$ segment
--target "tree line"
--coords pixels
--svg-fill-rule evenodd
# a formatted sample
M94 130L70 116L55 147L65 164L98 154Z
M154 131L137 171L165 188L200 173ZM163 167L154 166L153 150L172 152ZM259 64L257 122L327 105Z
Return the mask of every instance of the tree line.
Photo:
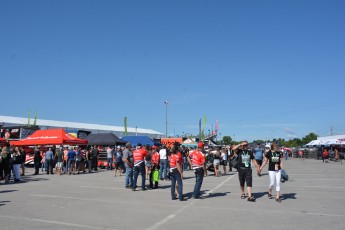
M270 143L275 142L279 144L280 146L291 147L297 147L305 145L312 141L317 139L317 135L314 133L309 133L309 134L302 138L303 139L296 138L288 140L283 139L281 138L270 140L254 140L253 143L258 143L256 142L263 143ZM220 144L226 145L235 144L235 145L239 143L240 142L233 141L231 137L229 136L223 136L222 140L218 141L218 143L216 144L222 145Z

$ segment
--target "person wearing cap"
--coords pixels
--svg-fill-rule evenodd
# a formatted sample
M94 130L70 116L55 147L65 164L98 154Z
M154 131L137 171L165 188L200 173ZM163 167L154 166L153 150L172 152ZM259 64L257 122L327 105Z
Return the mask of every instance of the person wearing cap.
M132 190L135 191L137 186L137 179L139 175L139 173L141 174L142 182L142 191L148 190L145 187L146 174L145 171L145 165L144 160L148 153L146 149L147 148L143 148L141 143L138 143L137 146L136 150L133 151L134 167L134 173L133 186Z
M251 162L254 164L257 169L258 172L260 172L259 167L255 159L254 155L252 151L248 150L248 143L249 142L245 141L235 146L234 145L233 150L238 150L238 172L241 191L242 193L240 198L245 199L245 194L244 190L245 182L247 185L248 201L254 202L256 199L252 195L252 173Z
M202 152L204 147L204 143L203 142L199 142L198 144L198 148L199 149L190 151L189 154L188 161L189 163L193 169L195 174L196 180L194 188L193 195L192 195L194 199L201 199L203 198L200 194L201 187L203 182L204 175L206 170L205 164L205 158L203 153Z
M271 199L272 197L272 190L275 184L276 184L276 201L281 204L280 193L281 185L280 187L281 177L281 171L283 168L283 164L281 160L281 155L279 151L279 147L277 143L272 143L271 146L271 150L267 152L265 159L262 165L259 170L261 171L268 162L268 168L270 180L268 195L268 198Z

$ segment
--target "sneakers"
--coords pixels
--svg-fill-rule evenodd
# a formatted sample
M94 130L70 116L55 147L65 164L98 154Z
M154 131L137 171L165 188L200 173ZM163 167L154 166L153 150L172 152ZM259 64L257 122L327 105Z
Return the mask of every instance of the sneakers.
M281 203L281 199L280 198L276 198L276 201L279 203Z

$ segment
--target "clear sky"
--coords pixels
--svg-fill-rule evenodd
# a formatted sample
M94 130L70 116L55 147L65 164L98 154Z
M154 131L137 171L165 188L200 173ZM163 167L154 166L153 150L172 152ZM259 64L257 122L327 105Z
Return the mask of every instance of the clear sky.
M345 83L345 1L291 0L268 1L246 0L149 1L85 0L1 0L0 5L0 53L1 115L27 117L28 110L33 116L37 110L38 118L122 126L124 117L128 116L128 126L153 129L165 134L165 117L166 107L163 101L168 100L168 134L181 135L185 133L198 134L199 118L207 117L206 130L211 130L218 119L221 136L227 135L238 141L245 140L303 137L312 131L321 136L328 135L332 126L334 134L345 133Z

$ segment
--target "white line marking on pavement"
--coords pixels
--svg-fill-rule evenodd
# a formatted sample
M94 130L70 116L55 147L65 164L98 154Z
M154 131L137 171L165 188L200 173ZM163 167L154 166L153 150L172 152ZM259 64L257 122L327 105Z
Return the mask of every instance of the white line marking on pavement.
M194 205L197 200L193 200L186 205L182 207L176 211L172 214L167 216L167 217L156 223L152 226L146 229L149 230L154 230L159 228L164 224L173 219L179 214L183 212L186 209ZM214 192L214 191L218 189L235 176L237 174L235 174L229 177L221 183L219 184L205 194L209 195Z
M228 211L244 212L246 213L250 212L257 213L258 211L261 212L266 212L269 214L273 214L271 213L278 214L283 214L306 215L322 216L337 217L345 217L345 215L337 214L316 213L315 213L304 211L294 211L296 212L288 211L284 211L268 209L243 209L239 208L223 207L202 206L198 206L198 208L210 210L211 209L221 211L219 210Z
M91 188L100 189L104 189L119 190L125 190L125 188L120 188L106 187L91 186L79 186L82 188Z
M108 203L121 204L131 204L147 206L149 205L156 206L166 207L170 207L172 208L178 206L176 205L168 205L160 203L145 202L141 202L135 201L136 202L131 202L127 200L114 200L96 199L85 198L75 197L66 197L60 196L48 195L34 194L30 196L37 197L43 197L47 198L64 199L77 200L86 201L92 201Z
M25 217L20 217L16 215L14 216L10 216L0 215L0 218L13 219L17 220L15 221L21 220L38 222L43 223L45 223L57 225L61 225L71 227L76 227L90 229L111 229L109 228L105 228L93 226L85 225L70 223L63 222L59 221L54 221L41 219ZM115 230L117 229L113 229L111 230Z

